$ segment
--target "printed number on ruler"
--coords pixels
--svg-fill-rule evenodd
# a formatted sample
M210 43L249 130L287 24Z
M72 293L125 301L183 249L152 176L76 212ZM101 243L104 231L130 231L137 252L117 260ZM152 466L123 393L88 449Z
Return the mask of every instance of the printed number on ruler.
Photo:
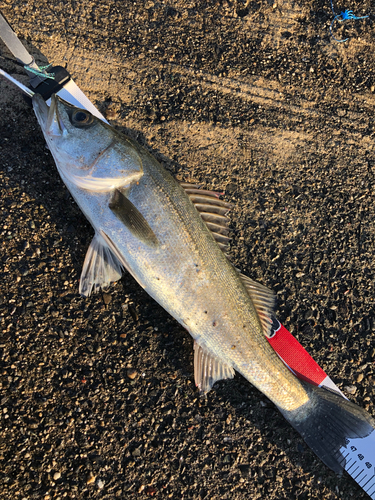
M347 439L346 442L346 446L343 446L340 451L342 456L341 462L345 469L365 492L374 500L375 500L375 431L365 438Z

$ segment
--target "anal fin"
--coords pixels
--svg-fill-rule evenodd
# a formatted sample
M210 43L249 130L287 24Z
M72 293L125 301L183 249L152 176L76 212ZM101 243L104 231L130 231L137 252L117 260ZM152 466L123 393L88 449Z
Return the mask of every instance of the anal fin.
M92 291L99 288L103 288L120 279L122 275L123 266L119 260L111 250L100 233L96 233L87 251L81 275L79 287L79 293L84 296L88 297Z
M195 383L201 393L204 394L208 393L215 383L220 380L225 379L233 378L235 373L233 368L224 363L207 349L203 347L196 341L194 343L194 371Z

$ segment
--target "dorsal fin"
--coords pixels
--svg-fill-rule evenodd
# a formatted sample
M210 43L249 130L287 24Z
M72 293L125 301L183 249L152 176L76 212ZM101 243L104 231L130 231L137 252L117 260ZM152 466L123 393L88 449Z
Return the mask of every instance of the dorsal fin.
M219 246L227 257L226 253L229 249L229 243L231 239L227 236L230 231L229 224L229 220L226 216L232 205L219 199L219 197L222 193L200 189L199 185L187 183L180 183L195 206L200 213L202 218L212 233ZM275 294L266 287L242 274L238 271L241 279L251 299L258 314L264 334L269 338L272 330L272 318L274 311L276 300ZM204 356L201 352L199 356Z
M216 191L206 190L201 189L201 186L197 185L198 184L184 183L180 183L181 187L183 187L185 191L188 195L193 194L199 194L203 193L206 195L211 196L215 198L219 198L219 197L224 194Z
M273 317L276 301L276 297L273 291L272 291L263 285L255 281L243 274L239 273L241 279L251 299L258 314L264 333L267 337L270 337L272 332L272 315Z
M212 233L219 246L225 254L229 249L229 243L231 239L227 236L230 232L229 223L229 219L225 216L232 206L232 205L219 199L219 197L222 193L200 189L198 185L187 183L180 183L191 200L199 212L202 218Z
M225 208L228 213L229 209L233 206L231 204L207 194L202 190L202 193L196 193L188 194L189 197L194 204L203 204L212 205L218 207Z
M211 205L199 203L194 203L195 206L200 213L209 213L211 214L225 216L228 212L230 210L226 207Z

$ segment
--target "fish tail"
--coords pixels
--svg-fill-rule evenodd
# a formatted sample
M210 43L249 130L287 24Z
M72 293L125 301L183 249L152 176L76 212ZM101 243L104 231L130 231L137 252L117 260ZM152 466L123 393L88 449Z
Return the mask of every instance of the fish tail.
M304 387L309 397L309 401L296 410L290 411L280 410L284 416L301 435L307 444L324 463L336 473L341 474L346 464L342 448L348 444L348 439L363 438L375 431L375 421L365 410L344 398L336 392L317 387L303 382Z

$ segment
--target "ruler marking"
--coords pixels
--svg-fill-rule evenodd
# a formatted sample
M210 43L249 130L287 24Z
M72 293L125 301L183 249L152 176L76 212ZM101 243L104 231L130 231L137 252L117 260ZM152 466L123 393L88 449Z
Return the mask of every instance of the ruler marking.
M355 478L353 479L357 481L357 479L364 471L364 469L362 469L362 470L356 477L352 477Z
M375 476L375 474L369 478L367 482L363 485L363 490L364 488ZM371 488L371 485L370 486Z
M375 492L375 490L371 493L370 494L370 489L375 486L373 483L371 486L371 487L366 490L365 490L368 495L372 498L374 497L372 496Z
M375 430L373 429L368 436L361 438L346 438L344 444L337 449L331 441L331 448L336 461L342 468L346 470L362 489L370 496L372 500L375 500L375 469L373 465L375 460ZM295 375L303 380L307 380L311 383L328 388L339 391L337 387L319 366L313 360L306 352L294 337L273 317L273 336L270 343L274 350Z
M357 462L358 461L354 461L351 466L347 469L346 468L347 472L349 472L349 471ZM350 460L352 460L351 458ZM348 462L349 464L349 461Z
M359 465L349 474L354 478L353 476L358 469L359 469L360 465Z
M343 462L345 462L345 458L340 450L338 450L334 455L338 461L341 466L342 466Z
M366 474L359 480L358 484L360 485L361 482L367 479L368 475ZM361 486L362 488L364 487L362 486Z

